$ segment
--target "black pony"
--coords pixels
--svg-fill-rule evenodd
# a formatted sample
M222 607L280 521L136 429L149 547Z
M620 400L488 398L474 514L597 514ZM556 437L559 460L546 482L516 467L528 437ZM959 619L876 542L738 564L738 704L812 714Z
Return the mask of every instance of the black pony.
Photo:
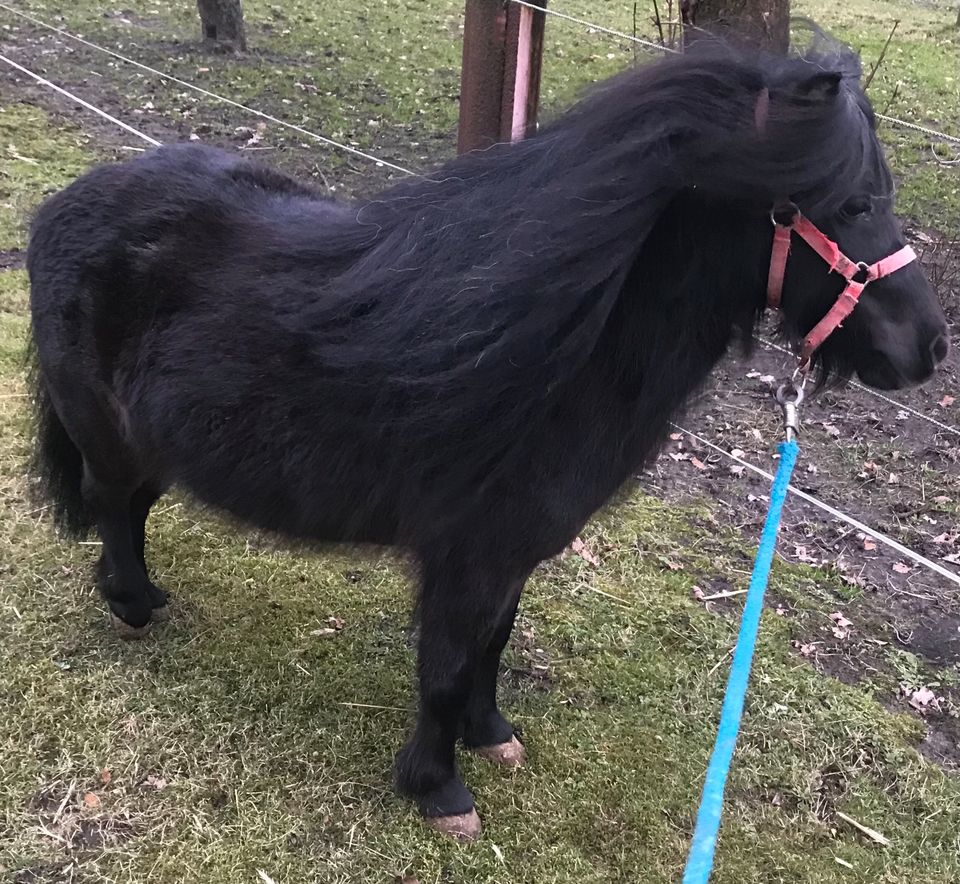
M531 140L457 158L426 179L409 179L374 199L351 205L327 200L290 179L209 147L179 144L88 173L43 205L32 227L29 254L39 422L38 459L50 498L66 526L77 533L96 526L104 545L97 580L117 624L139 631L167 604L167 595L150 581L144 557L144 525L153 502L172 485L246 522L293 538L393 545L408 549L420 563L420 716L395 768L398 785L438 827L465 838L476 834L480 823L454 761L456 740L502 763L519 763L524 753L495 701L498 665L526 578L539 562L560 552L587 520L658 447L670 420L736 338L747 340L764 305L774 203L788 196L853 259L872 262L904 244L892 207L893 188L852 54L837 51L781 60L715 47L647 66L609 81ZM883 389L923 381L947 351L945 317L916 263L871 285L852 317L817 355L823 376L851 375ZM824 315L844 285L805 244L795 244L783 293L784 333L794 343Z

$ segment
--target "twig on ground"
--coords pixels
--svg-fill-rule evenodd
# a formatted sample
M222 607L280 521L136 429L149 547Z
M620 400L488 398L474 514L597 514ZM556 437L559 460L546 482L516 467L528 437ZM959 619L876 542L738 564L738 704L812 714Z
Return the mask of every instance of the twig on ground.
M835 813L837 818L847 823L875 842L888 847L892 842L883 835L875 830L859 822L841 811L837 810Z

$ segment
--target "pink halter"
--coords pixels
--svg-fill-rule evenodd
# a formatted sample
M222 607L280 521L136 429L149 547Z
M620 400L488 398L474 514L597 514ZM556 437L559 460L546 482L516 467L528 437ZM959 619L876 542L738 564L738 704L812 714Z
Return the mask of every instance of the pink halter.
M838 246L801 214L795 205L788 203L777 207L770 214L775 227L767 288L768 306L776 309L780 306L787 261L791 245L792 233L796 233L827 263L829 272L838 272L847 282L843 291L828 312L804 339L800 352L801 370L807 369L813 354L853 311L863 290L870 282L893 273L914 261L917 256L909 244L871 265L853 261L843 254ZM777 218L789 213L790 221L784 224Z

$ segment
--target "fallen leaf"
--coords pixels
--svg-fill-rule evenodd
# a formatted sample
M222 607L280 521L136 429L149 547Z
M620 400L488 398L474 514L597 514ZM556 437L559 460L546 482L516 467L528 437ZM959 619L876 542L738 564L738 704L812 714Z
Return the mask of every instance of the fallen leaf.
M895 572L901 574L906 574L910 573L911 569L908 565L902 562L897 562L893 564L892 569Z
M707 469L706 465L702 461L695 457L691 457L690 460L693 466L699 470L705 470Z
M413 876L395 876L393 884L420 884L419 880Z
M824 422L823 425L824 430L832 437L836 438L841 435L839 428L832 424Z
M956 401L954 396L949 395L945 395L938 403L939 407L946 408L952 405Z
M686 453L672 453L668 453L670 458L678 462L683 461L690 459L690 455Z
M940 703L939 699L933 691L925 686L915 690L910 690L908 703L914 709L922 713L940 711Z
M256 129L246 142L245 146L249 147L258 145L262 141L267 128L265 123L261 121L257 124Z
M91 809L99 807L101 803L100 799L94 792L87 792L83 797L83 802L86 807Z
M739 448L735 448L730 451L731 456L741 458L745 457L745 452Z
M943 561L953 564L957 564L960 565L960 551L943 557Z
M732 475L736 476L740 476L745 472L745 467L741 465L733 465L729 467L729 471Z
M579 536L571 544L570 549L590 564L596 567L600 566L600 561L595 554L594 555Z
M151 774L145 780L144 784L153 788L158 791L162 790L167 787L167 782L164 778L155 776L156 775Z
M683 433L671 433L669 437L672 441L678 441L676 442L682 441L683 437Z
M103 785L109 785L112 780L112 774L110 770L104 767L100 774L100 780Z
M698 586L693 586L692 590L692 594L695 599L699 600L703 600L705 596L704 591Z
M865 551L875 551L877 548L877 543L869 538L865 538L863 542L863 547Z
M932 539L932 542L938 544L953 545L960 535L947 533L945 532Z
M840 612L835 612L829 615L834 624L832 630L833 634L837 639L842 640L849 637L850 627L854 624Z
M807 547L803 545L794 545L794 552L799 561L809 564L820 564L822 560L810 554Z
M328 617L328 623L331 628L338 631L343 629L345 625L345 621L342 619L334 616Z
M324 638L336 635L338 630L331 627L325 627L319 629L311 630L310 635L315 637Z

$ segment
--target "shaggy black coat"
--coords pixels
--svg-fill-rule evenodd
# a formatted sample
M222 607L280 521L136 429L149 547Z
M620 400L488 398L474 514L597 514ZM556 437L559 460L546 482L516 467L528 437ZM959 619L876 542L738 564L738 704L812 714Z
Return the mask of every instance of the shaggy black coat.
M855 258L873 261L903 242L890 206L892 187L852 55L774 59L714 49L658 62L606 82L536 138L453 159L428 178L408 180L363 203L336 203L277 173L201 144L169 146L87 174L43 205L32 227L28 261L37 354L38 462L62 521L77 531L96 525L105 544L98 579L113 614L129 627L143 627L167 597L146 575L143 524L156 497L172 485L250 524L296 538L395 545L411 550L422 566L420 674L421 709L415 733L399 758L398 781L429 817L470 812L473 800L455 772L454 741L481 747L510 740L513 730L496 709L496 672L524 581L536 564L561 551L587 520L657 448L672 418L736 337L747 340L764 303L773 203L787 194ZM859 311L821 353L821 366L842 374L856 370L886 386L917 379L932 368L929 340L943 333L943 314L914 266L877 285L874 306ZM796 247L784 293L785 333L794 341L824 314L842 286L805 247ZM905 323L911 339L879 332Z

